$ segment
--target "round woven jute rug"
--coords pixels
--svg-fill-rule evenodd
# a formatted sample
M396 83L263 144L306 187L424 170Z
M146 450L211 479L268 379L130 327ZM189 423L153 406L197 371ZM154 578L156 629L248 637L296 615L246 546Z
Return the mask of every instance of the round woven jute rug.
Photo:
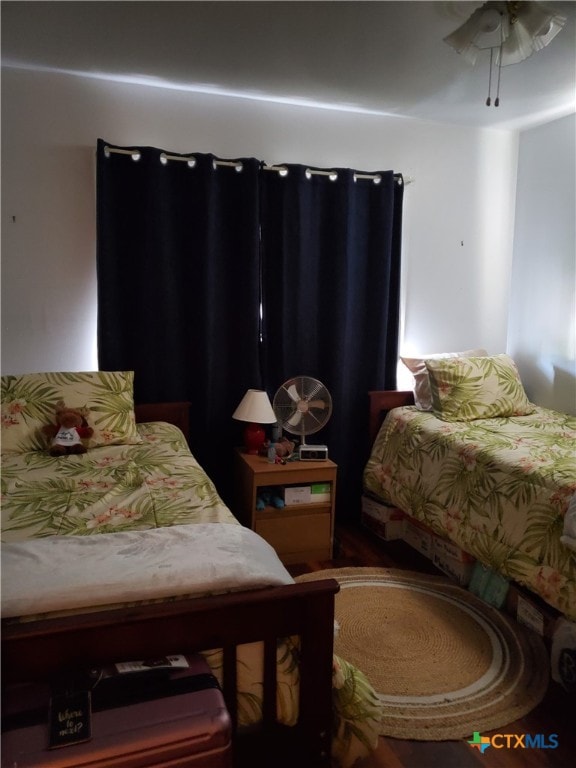
M335 653L353 664L365 674L377 692L382 706L382 735L415 740L448 740L465 738L477 732L499 729L525 715L542 700L548 684L549 662L543 642L536 634L520 626L469 592L443 577L385 568L343 568L316 572L298 577L298 582L329 578L337 579L341 588L336 597L336 618L339 625L335 641Z

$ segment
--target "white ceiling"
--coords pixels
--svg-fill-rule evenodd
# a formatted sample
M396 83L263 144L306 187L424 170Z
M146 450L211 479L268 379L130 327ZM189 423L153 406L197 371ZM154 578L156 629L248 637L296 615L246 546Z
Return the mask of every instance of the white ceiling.
M169 2L48 2L2 2L2 64L8 66L67 71L192 90L323 105L466 125L511 128L530 127L576 111L576 2L553 2L547 4L569 18L565 26L548 47L519 64L503 68L499 108L485 106L488 86L488 52L472 67L442 40L482 4L478 2L352 1L262 2Z

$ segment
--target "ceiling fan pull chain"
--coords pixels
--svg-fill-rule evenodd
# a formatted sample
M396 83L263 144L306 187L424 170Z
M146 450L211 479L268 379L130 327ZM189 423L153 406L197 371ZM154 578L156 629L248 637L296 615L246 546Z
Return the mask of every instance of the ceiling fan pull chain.
M493 48L490 48L490 52L489 75L488 96L486 100L486 106L491 106L491 83L492 79L493 57Z
M500 86L501 76L502 62L503 48L504 40L502 28L501 29L501 37L499 53L498 66L497 92L494 106L498 107L500 102L499 97Z
M494 104L495 107L498 107L500 102L499 97L500 85L501 67L501 63L499 63L498 70L497 91L497 92Z

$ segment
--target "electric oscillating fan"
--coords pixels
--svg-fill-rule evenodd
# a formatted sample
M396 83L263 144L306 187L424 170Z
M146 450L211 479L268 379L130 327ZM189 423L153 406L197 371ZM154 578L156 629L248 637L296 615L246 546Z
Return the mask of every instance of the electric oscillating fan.
M306 445L306 436L315 433L324 427L329 420L332 410L332 400L329 392L323 383L313 377L299 376L290 379L280 386L274 397L273 408L280 427L290 433L300 435L299 459L304 460L319 460L328 458L326 445Z

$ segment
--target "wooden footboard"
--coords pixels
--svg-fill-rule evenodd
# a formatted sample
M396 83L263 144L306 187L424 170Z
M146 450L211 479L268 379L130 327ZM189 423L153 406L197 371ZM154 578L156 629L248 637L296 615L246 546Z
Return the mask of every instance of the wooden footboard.
M372 446L385 417L390 410L394 408L414 404L414 396L412 391L369 391L369 431L370 447Z
M17 624L2 623L2 665L3 685L25 681L42 682L54 680L63 675L116 662L219 648L223 649L223 688L226 701L234 723L236 719L236 646L261 640L264 645L263 724L262 739L273 734L275 744L279 729L276 723L276 640L292 635L300 636L301 646L299 719L297 726L288 730L290 748L299 766L330 766L332 710L332 681L334 614L334 597L339 588L335 579L324 580L226 595L162 603Z

